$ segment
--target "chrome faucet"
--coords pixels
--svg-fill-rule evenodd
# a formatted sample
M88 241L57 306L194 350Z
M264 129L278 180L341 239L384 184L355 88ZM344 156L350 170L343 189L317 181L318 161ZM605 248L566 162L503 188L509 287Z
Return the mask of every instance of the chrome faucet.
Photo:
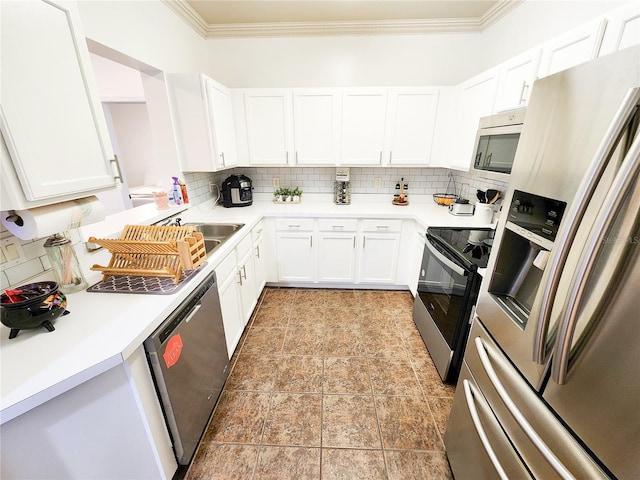
M162 224L162 226L181 226L181 218L177 217L179 218L171 219L169 219L169 220Z

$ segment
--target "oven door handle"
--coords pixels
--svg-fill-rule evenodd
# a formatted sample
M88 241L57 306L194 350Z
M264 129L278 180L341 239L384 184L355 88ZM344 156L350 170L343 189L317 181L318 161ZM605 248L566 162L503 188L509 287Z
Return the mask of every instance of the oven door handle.
M461 276L466 276L467 272L465 269L448 258L434 247L427 237L425 245L436 259Z

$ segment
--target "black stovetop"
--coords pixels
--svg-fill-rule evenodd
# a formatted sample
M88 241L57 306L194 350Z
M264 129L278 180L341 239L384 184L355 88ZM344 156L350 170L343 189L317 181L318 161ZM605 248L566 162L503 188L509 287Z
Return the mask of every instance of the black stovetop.
M468 229L450 228L446 227L436 228L431 227L427 229L427 236L433 238L442 246L454 252L456 256L465 262L469 266L473 264L480 268L486 268L495 231L489 228Z

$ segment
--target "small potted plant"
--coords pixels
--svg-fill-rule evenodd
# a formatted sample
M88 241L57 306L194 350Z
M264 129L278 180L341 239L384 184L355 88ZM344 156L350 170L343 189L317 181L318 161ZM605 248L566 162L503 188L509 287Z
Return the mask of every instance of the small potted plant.
M302 193L302 189L301 189L298 187L297 187L292 191L293 201L295 203L299 203L301 198Z
M286 187L284 188L283 189L283 198L285 202L291 202L292 200L292 191L290 188Z
M283 194L283 188L276 188L274 191L274 202L279 203L283 202L284 201Z

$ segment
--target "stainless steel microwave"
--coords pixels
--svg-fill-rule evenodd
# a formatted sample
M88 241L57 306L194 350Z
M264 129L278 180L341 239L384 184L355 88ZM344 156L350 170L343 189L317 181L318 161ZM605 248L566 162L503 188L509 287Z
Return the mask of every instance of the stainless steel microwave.
M511 172L524 120L526 109L520 109L480 118L479 127L474 146L473 171L481 176L507 182Z

